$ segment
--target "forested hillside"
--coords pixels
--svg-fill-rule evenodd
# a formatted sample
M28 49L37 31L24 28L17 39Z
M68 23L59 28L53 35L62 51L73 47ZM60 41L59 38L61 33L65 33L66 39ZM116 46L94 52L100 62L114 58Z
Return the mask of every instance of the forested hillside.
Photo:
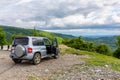
M0 29L1 27L6 34L7 42L11 43L12 41L12 35L16 35L20 34L24 36L33 36L33 30L31 29L27 29L15 27L9 26L0 26ZM59 40L59 44L60 43L65 39L73 38L74 36L69 35L59 34L49 32L38 30L37 31L39 35L39 36L46 37L50 38L51 39L55 37Z
M83 37L84 40L87 41L93 42L97 44L103 44L101 43L109 45L112 51L114 51L117 47L116 43L117 41L116 36L107 36L103 37L93 38L87 37Z
M81 50L92 52L96 52L102 54L110 56L113 56L120 59L120 36L117 36L116 38L116 42L114 44L116 43L116 48L114 48L114 51L111 50L107 44L101 43L95 44L97 43L90 42L90 38L89 41L89 42L82 39L82 37L80 37L68 40L62 42L64 43L64 44L68 46L76 49ZM108 39L109 42L113 41L111 39L111 41Z
M12 36L14 35L18 35L19 34L25 36L33 36L33 30L31 29L27 29L15 27L9 26L0 26L0 28L2 28L4 32L5 30L7 41L7 42L11 43L12 41ZM91 37L83 37L83 40L96 43L97 44L102 44L103 43L109 45L112 51L113 51L117 48L116 43L117 39L116 41L116 36L107 36L103 37L99 37L95 38ZM58 39L61 44L64 39L76 38L74 36L62 34L53 33L39 30L37 30L39 36L47 37L51 39L54 37L58 38Z

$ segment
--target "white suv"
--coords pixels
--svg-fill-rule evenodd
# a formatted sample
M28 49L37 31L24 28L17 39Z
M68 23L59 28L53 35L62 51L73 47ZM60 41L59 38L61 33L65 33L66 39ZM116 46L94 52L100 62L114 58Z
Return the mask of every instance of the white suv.
M60 51L58 45L57 39L55 37L51 43L50 40L48 38L44 37L34 37L26 36L24 37L16 37L13 42L12 45L10 56L15 63L21 63L23 59L24 60L32 60L35 65L40 63L41 59L47 57L51 57L58 58L59 56Z

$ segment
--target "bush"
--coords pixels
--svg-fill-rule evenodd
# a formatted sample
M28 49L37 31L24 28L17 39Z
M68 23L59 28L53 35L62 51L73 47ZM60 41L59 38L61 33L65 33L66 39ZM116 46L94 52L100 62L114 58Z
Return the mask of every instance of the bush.
M96 47L96 52L106 55L110 55L109 52L110 54L110 49L107 45L103 44L101 44Z
M118 48L117 48L115 52L114 51L113 56L120 59L120 47Z
M88 51L95 51L94 43L90 42L87 42L85 41L80 37L72 39L64 41L63 40L63 44L64 44L70 47L77 49Z
M113 54L113 56L120 59L120 36L117 36L117 45L118 47Z
M103 44L98 45L97 47L95 46L96 44L92 42L89 42L85 41L80 37L72 39L64 41L63 40L63 44L67 45L68 46L76 49L88 51L95 52L95 51L102 54L107 55L112 55L110 53L110 49L107 45Z

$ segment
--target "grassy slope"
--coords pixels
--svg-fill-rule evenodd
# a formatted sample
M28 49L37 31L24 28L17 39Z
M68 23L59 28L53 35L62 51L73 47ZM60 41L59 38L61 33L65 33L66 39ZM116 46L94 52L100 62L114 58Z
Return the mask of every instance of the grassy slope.
M65 49L61 49L61 54L67 54L71 53L79 55L87 55L91 58L82 58L86 61L87 65L94 66L105 66L114 70L119 71L120 71L120 59L115 58L111 56L108 56L93 52L84 51L78 50L72 48L69 48Z
M14 34L22 33L24 36L32 36L33 34L33 30L31 29L27 29L15 27L7 26L0 26L0 28L1 28L5 31L7 40L10 44L12 41L11 35L12 36ZM55 37L58 39L59 43L60 43L65 39L73 38L73 36L69 35L58 34L44 31L38 30L39 34L39 36L47 37L51 39Z

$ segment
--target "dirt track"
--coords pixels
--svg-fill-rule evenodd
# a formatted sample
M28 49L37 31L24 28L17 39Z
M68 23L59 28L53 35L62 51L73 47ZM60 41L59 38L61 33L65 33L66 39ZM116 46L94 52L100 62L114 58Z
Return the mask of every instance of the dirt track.
M0 51L0 80L120 80L120 73L106 68L104 67L91 67L87 65L86 64L81 58L86 56L82 55L79 55L81 56L70 54L64 55L62 56L58 59L47 58L42 60L42 62L38 65L33 65L29 62L27 62L25 61L20 64L14 64L14 63L9 57L9 52L7 51Z
M0 80L23 80L27 79L31 76L38 76L43 77L43 80L45 76L46 80L48 76L48 78L52 76L50 75L56 72L57 69L57 71L61 70L60 71L65 69L69 69L69 66L71 66L75 64L81 64L85 62L81 60L82 61L79 61L76 59L80 57L76 56L73 56L73 58L71 58L71 55L66 55L62 56L58 59L54 59L50 58L44 59L42 61L39 65L33 65L29 62L23 62L20 64L14 64L14 63L9 57L9 52L5 51L0 51L0 56L1 54L0 59Z

